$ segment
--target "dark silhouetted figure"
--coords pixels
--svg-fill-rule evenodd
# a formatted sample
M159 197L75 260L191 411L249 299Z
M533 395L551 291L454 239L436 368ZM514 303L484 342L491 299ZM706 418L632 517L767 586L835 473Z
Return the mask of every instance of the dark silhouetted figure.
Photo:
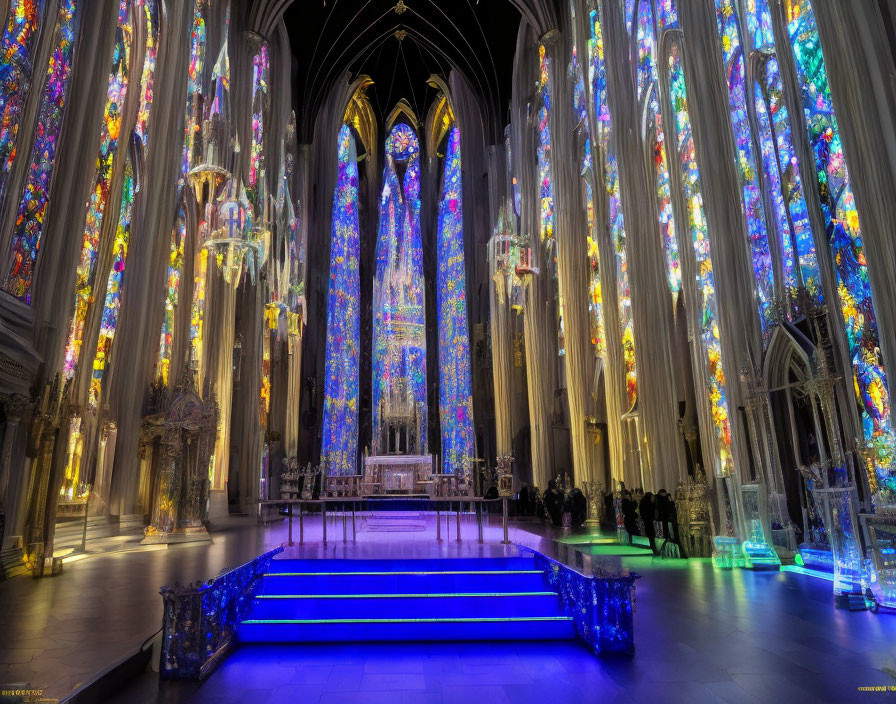
M624 526L632 541L635 536L639 534L637 526L637 505L632 497L631 492L626 490L622 495L621 504Z
M544 509L554 526L562 526L563 496L558 490L555 480L550 480L546 491L543 498Z
M662 551L667 543L671 543L677 546L679 551L680 557L687 559L687 554L681 542L675 503L671 496L667 493L665 489L661 489L657 495L657 519L662 523L664 531L664 542L660 549Z
M527 515L529 511L529 495L528 486L524 483L520 489L518 497L517 507L519 515Z
M654 555L660 555L656 545L656 530L654 522L656 518L656 505L654 496L651 492L647 492L641 500L639 506L640 515L644 524L645 535L648 539L650 547Z
M570 514L571 518L571 528L577 528L582 526L587 518L587 501L582 491L578 488L574 488L568 493L565 504L565 512Z
M603 497L605 513L603 522L603 526L608 528L615 529L616 526L615 498L612 491L607 491Z

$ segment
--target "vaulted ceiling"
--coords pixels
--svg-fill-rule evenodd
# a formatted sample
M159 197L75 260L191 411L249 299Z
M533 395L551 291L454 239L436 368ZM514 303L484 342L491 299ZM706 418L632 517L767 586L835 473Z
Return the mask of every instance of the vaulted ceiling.
M308 128L331 88L346 72L369 75L374 82L367 92L381 125L400 98L406 99L419 118L423 118L437 90L426 83L433 73L447 79L452 68L462 72L480 101L487 129L497 134L503 127L510 98L513 55L521 14L512 0L306 0L290 4L283 16L290 38L294 60L294 99L298 120Z

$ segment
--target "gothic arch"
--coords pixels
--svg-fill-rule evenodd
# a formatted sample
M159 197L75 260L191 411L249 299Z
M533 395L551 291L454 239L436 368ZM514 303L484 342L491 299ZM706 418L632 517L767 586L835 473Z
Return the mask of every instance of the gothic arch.
M767 392L790 385L789 372L794 370L802 382L809 382L815 375L813 360L815 347L797 328L787 322L776 326L772 334L763 359L763 379Z
M388 115L385 122L384 129L386 133L390 132L392 128L400 118L404 117L410 126L416 133L418 129L418 120L416 115L410 105L405 98L401 98L396 104Z

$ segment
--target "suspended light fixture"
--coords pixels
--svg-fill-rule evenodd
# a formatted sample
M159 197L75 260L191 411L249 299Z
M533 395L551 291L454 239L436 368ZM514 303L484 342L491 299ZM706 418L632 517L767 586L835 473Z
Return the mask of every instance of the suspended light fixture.
M209 251L228 285L236 286L240 281L244 268L247 268L253 284L265 260L270 229L264 221L256 225L251 205L246 196L245 189L241 186L238 196L232 182L214 209L209 238L201 245Z

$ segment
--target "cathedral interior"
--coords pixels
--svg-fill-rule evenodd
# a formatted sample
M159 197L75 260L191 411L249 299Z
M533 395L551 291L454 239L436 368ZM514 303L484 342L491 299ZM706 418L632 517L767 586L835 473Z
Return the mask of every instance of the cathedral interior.
M896 693L896 442L887 374L896 362L896 2L885 0L0 0L0 311L0 702L456 702L478 695L513 704L531 701L863 701Z

